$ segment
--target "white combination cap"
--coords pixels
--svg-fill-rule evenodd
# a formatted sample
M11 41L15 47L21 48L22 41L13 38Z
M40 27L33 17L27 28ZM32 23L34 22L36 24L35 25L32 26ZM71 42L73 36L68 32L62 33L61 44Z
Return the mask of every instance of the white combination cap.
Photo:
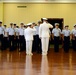
M75 23L74 28L76 25Z
M59 27L59 23L55 23L55 27L56 26L58 25Z
M70 27L67 25L63 26L66 27Z
M49 20L46 18L41 18L44 20Z
M27 26L33 25L32 24L32 23L28 23Z

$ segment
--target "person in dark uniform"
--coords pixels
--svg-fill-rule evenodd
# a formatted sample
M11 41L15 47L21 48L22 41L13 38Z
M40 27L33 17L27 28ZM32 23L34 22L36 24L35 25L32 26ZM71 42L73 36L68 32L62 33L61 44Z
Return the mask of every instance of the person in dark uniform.
M9 44L8 43L8 30L7 25L4 25L4 29L3 36L3 47L5 51L7 49Z
M36 49L37 54L38 53L42 53L42 51L41 47L42 49L41 44L41 39L39 37L39 27L41 23L42 25L42 21L38 21L38 25L36 27L35 25L36 31L36 45L35 43Z
M3 32L4 30L2 26L2 22L0 20L0 41L1 45L0 43L0 49L3 50Z
M32 52L36 52L36 32L33 33L34 40L33 41ZM36 25L37 24L33 22L32 24L35 28Z
M54 40L54 48L55 52L59 52L59 41L61 33L61 31L59 27L59 23L55 23L55 27L52 31L52 37Z
M16 26L17 30L16 31L17 43L17 47L19 51L19 26Z
M9 41L9 47L10 51L13 51L14 49L14 34L15 32L13 27L13 23L10 23L10 27L8 29Z
M18 37L18 29L15 23L14 26L14 31L15 29L14 38L14 48L17 49L17 45Z
M76 51L76 25L74 25L74 30L73 28L71 32L72 38L72 46L74 51Z
M25 49L25 45L24 32L24 23L20 23L21 27L19 29L19 43L20 47L19 51L23 51Z
M66 28L62 30L62 36L64 43L64 50L65 52L69 52L70 40L70 30L67 28L70 26L66 25L65 27Z

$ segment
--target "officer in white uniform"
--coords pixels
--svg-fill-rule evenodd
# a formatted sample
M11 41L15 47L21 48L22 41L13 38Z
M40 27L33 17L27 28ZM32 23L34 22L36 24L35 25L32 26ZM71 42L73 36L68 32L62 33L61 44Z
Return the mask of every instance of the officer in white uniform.
M3 45L5 51L7 49L9 44L8 43L8 30L7 25L4 25L4 29L3 36L3 42L4 40Z
M71 32L72 36L72 46L74 51L76 51L76 23L74 26L74 30L73 28Z
M15 32L13 27L13 23L10 23L10 27L8 29L9 41L9 45L10 51L14 50L14 34Z
M25 45L24 42L25 44L24 33L24 23L20 23L21 27L19 29L19 43L20 47L19 51L23 51L25 49Z
M4 30L2 26L2 22L0 20L0 41L1 45L0 43L0 49L3 50L3 32Z
M49 28L53 28L53 26L47 22L47 18L43 18L43 22L44 23L40 24L39 31L39 38L41 38L42 48L42 55L47 55L48 48L49 44L49 36L50 38L49 32Z
M24 30L24 34L26 42L26 54L28 55L32 55L32 45L34 38L33 39L33 34L36 30L32 25L32 23L28 23L27 26L28 26L27 29Z
M52 31L52 37L54 40L54 48L55 52L59 52L59 40L61 33L61 31L59 27L59 23L55 23L55 27Z
M62 36L64 43L64 51L67 52L69 51L70 39L70 30L67 28L70 26L66 25L65 27L66 28L62 30Z

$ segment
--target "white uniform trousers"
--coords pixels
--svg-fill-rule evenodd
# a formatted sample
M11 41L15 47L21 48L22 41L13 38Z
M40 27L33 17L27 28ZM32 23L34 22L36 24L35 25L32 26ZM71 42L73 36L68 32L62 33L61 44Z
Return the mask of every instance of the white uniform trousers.
M49 44L49 37L42 37L41 41L42 43L42 55L47 55L48 48Z
M32 54L32 40L28 40L30 41L26 41L26 54Z

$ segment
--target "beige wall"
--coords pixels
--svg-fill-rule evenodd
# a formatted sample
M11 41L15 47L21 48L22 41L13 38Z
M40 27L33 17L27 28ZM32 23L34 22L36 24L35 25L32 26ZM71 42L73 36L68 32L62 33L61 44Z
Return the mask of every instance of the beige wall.
M20 22L24 22L26 24L29 22L37 22L39 20L44 17L51 18L64 18L64 24L68 24L70 27L70 29L72 29L74 24L76 24L76 4L32 4L34 3L30 4L28 4L24 3L26 4L12 3L4 3L4 23L8 25L9 27L9 23L12 22L17 23L19 25ZM21 5L24 5L28 7L26 8L18 8L16 7Z
M3 3L1 1L0 6L0 21L3 21Z

